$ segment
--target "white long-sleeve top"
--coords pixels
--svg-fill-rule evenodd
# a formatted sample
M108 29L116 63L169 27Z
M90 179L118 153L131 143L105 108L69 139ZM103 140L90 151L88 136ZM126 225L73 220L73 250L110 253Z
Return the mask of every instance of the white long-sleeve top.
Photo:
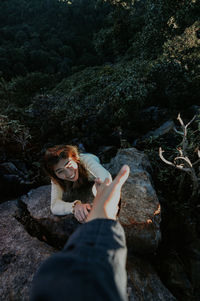
M91 181L98 177L99 178L103 181L107 178L110 178L112 181L112 178L110 174L100 163L100 161L98 157L92 154L86 153L82 154L80 154L80 161L83 162L89 174L89 180ZM61 187L57 184L55 184L52 180L51 183L51 212L55 215L64 215L72 213L73 206L74 202L66 202L62 200L63 196L63 191Z

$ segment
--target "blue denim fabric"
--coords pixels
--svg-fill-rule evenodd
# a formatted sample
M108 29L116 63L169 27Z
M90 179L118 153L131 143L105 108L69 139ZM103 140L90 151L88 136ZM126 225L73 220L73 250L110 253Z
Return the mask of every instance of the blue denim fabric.
M34 279L32 292L31 301L62 301L66 300L71 301L82 300L93 301L127 301L127 296L126 289L127 283L126 268L125 270L127 251L124 230L120 224L114 220L100 219L96 219L80 226L69 239L62 252L57 253L44 262L40 268Z

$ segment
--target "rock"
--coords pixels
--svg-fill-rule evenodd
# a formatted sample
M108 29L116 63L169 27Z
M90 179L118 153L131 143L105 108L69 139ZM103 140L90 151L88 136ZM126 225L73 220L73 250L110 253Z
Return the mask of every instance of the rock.
M167 121L164 124L154 131L152 131L146 134L145 136L150 137L148 136L153 136L153 138L156 138L165 134L172 130L174 127L175 126L173 121L171 120Z
M103 146L99 147L97 154L100 159L101 162L109 162L111 158L115 155L116 155L117 151L117 147L115 146Z
M21 199L20 205L21 209L18 213L18 218L22 223L26 225L27 231L31 231L32 235L36 235L39 239L43 239L55 248L60 249L63 247L69 237L72 233L80 224L74 217L72 214L67 215L63 216L56 216L51 213L50 209L51 189L51 185L46 185L32 190L26 195L24 195ZM81 199L83 203L92 202L93 198L91 187L94 183L89 183L88 186L81 189L71 194L64 194L63 199L73 202L76 199Z
M35 186L35 185L34 181L31 181L27 178L29 178L28 171L25 170L25 173L22 168L21 170L17 168L15 164L11 162L5 162L0 164L0 185L1 195L2 201L7 200L5 199L16 197L25 193Z
M23 174L25 173L23 173L18 169L17 168L12 162L7 162L0 164L0 168L1 172L4 172L4 174L9 174L18 175L20 177L26 176Z
M151 167L147 157L143 152L141 152L134 148L130 148L126 149L120 149L117 154L105 167L110 171L113 176L118 173L123 164L128 164L130 168L130 176L122 188L121 201L121 207L119 215L119 220L125 229L127 241L129 248L133 248L134 252L152 252L156 249L161 238L160 225L161 218L160 205L154 189L151 182L151 177L149 173Z
M159 225L160 223L160 206L155 191L152 186L149 171L152 169L146 155L133 148L126 149L119 150L117 154L106 167L113 175L117 173L122 165L126 163L130 166L131 172L129 177L122 190L121 205L119 220L125 229L126 235L128 241L129 247L133 247L135 252L152 252L156 249L161 237ZM37 237L44 236L48 243L59 249L63 247L68 238L79 224L75 218L70 214L63 217L53 215L50 211L50 185L43 186L31 191L26 195L21 198L22 204L18 219L26 225L27 230L34 232ZM72 201L75 199L80 199L84 202L92 202L93 198L91 190L92 182L89 186L77 191L70 195L64 195L64 200ZM38 226L40 229L38 232Z
M200 113L200 106L196 105L192 105L189 109L190 110L188 110L190 114L191 112L191 117L193 117L195 115L199 115Z
M158 276L156 272L149 262L144 259L139 258L134 256L128 257L127 267L128 283L128 287L129 301L150 301L148 300L155 301L175 301L177 300L163 284Z
M175 125L173 121L172 120L168 120L170 121L167 121L157 129L153 131L150 131L139 139L137 139L133 142L133 146L136 146L139 142L143 141L148 138L152 137L152 139L155 139L159 137L164 135L169 132L173 129Z
M162 261L159 262L158 271L159 269L159 274L162 275L163 281L164 281L166 286L170 289L177 298L179 300L187 301L188 300L196 301L200 299L199 298L195 298L196 293L193 287L189 276L186 270L184 263L179 254L178 254L176 250L170 250L164 257L163 255Z
M186 248L183 248L183 252L181 255L185 268L187 275L188 275L193 288L191 291L193 295L194 299L199 300L200 294L200 239L196 239L189 244L184 247Z
M138 113L135 117L135 131L134 131L137 137L141 137L146 133L151 130L153 130L157 128L169 118L169 110L165 108L161 108L156 106L151 106L149 107L144 109L139 112ZM129 133L130 137L129 139L132 139L133 135L133 132L131 136ZM126 130L123 131L128 131L128 127Z
M119 150L117 154L106 167L113 175L117 173L123 164L128 164L131 169L131 173L122 190L121 205L119 220L125 229L126 235L128 241L129 247L133 247L135 252L153 252L157 247L161 236L159 227L160 221L160 206L155 191L152 186L149 171L152 169L146 155L133 148L126 149ZM50 209L50 186L46 185L30 191L29 193L21 198L21 210L19 213L18 219L26 225L27 230L34 232L41 240L43 235L48 243L59 249L63 247L68 238L79 224L75 218L70 214L63 217L52 215ZM92 202L93 198L91 190L92 182L88 186L81 189L70 195L64 195L64 200L72 201L75 199L80 199L84 202Z
M141 111L141 119L143 122L152 123L152 122L156 123L161 122L165 117L166 119L167 113L168 115L168 110L164 108L160 108L155 106L151 106Z
M29 300L31 282L35 273L42 261L43 261L56 251L53 248L46 244L32 237L27 233L22 225L14 217L17 206L17 201L8 201L0 205L0 245L0 270L1 274L0 281L0 291L1 301L16 300L25 301Z

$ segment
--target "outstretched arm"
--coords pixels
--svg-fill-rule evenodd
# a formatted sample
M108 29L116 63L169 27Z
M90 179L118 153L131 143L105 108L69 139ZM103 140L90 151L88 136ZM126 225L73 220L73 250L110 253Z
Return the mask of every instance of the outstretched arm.
M63 300L74 301L93 300L98 301L102 300L119 301L127 301L126 286L126 270L125 268L127 251L126 246L124 230L119 223L115 221L118 208L118 203L120 198L121 188L128 176L129 172L129 166L124 166L119 173L113 182L105 180L103 184L99 185L92 209L86 223L80 226L69 239L63 251L53 256L42 265L35 277L31 301L37 301L41 300L46 301L65 301Z
M51 210L52 214L57 215L66 215L72 213L73 213L76 219L81 223L85 221L91 208L91 204L82 204L80 200L76 200L73 202L66 202L62 200L63 192L63 191L60 186L51 181Z
M73 205L73 203L67 202L62 201L63 191L60 186L56 184L52 181L51 182L51 210L52 214L57 215L66 215L72 213Z

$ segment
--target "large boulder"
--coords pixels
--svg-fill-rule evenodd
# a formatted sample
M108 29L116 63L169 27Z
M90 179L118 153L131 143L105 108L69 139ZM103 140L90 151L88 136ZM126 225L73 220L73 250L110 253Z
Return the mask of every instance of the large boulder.
M0 271L1 275L0 280L0 291L1 301L15 300L16 301L29 301L31 283L34 275L40 264L48 257L56 251L48 245L29 235L24 228L22 224L17 221L15 217L15 213L17 209L17 201L10 201L0 204L0 244Z
M27 231L31 231L33 235L37 236L38 238L47 242L51 245L57 249L61 249L64 245L69 237L73 232L80 224L74 217L72 214L67 215L63 216L56 216L52 214L50 210L51 194L51 185L46 185L40 187L36 189L31 190L28 194L23 196L20 200L19 205L20 208L17 213L17 217L20 222L25 225ZM91 203L93 199L93 196L91 187L94 183L89 183L85 187L78 190L70 194L64 193L63 199L71 202L79 198L84 203L88 202Z
M139 151L134 148L120 149L115 157L105 167L110 171L113 176L118 172L123 164L129 164L131 173L122 190L121 201L121 207L119 215L119 220L125 230L129 248L133 248L134 252L152 252L156 249L161 237L160 230L160 205L151 182L151 177L149 173L151 167L148 158L144 153ZM36 189L32 190L21 198L20 207L21 209L18 213L18 218L22 223L26 225L27 231L32 231L33 235L46 241L53 246L58 249L62 248L70 235L76 229L79 224L72 214L67 215L62 217L51 214L50 207L50 185L42 186ZM75 199L80 199L84 202L92 202L93 198L91 187L92 183L86 187L77 191L70 195L64 195L64 199L71 201Z
M151 139L154 140L161 136L162 136L170 132L174 129L175 125L173 121L172 120L168 120L158 128L154 130L152 130L147 133L140 138L135 140L133 143L133 146L138 146L140 144L144 144L147 139Z
M160 204L155 191L152 185L151 177L149 173L152 170L147 156L142 152L134 148L128 148L126 149L120 149L115 157L111 161L110 163L104 166L110 171L113 176L117 174L123 164L128 164L130 168L130 174L128 179L122 188L121 201L121 207L119 215L119 221L124 227L129 248L133 248L133 252L152 252L156 249L161 238L160 226L161 214Z
M17 201L10 201L0 205L1 217L0 225L1 227L1 241L4 241L4 246L2 243L0 249L2 255L0 263L0 267L2 272L0 293L2 297L1 300L6 300L10 299L24 301L28 300L31 282L34 274L42 261L55 252L54 247L61 250L71 233L80 225L72 214L64 216L53 216L50 209L51 185L46 185L32 190ZM106 167L108 168L114 177L120 169L123 164L128 164L131 170L130 175L122 190L121 201L121 206L118 218L125 230L130 254L132 249L135 252L153 252L156 248L160 239L160 231L159 227L160 219L160 206L154 189L152 186L150 174L151 168L149 161L145 154L133 148L119 150L117 154ZM129 300L176 300L164 286L155 272L148 262L136 256L129 255L127 267L128 275L128 284ZM92 183L86 187L75 192L71 195L64 194L64 199L71 201L75 199L80 199L84 202L92 202L93 198L91 190Z

